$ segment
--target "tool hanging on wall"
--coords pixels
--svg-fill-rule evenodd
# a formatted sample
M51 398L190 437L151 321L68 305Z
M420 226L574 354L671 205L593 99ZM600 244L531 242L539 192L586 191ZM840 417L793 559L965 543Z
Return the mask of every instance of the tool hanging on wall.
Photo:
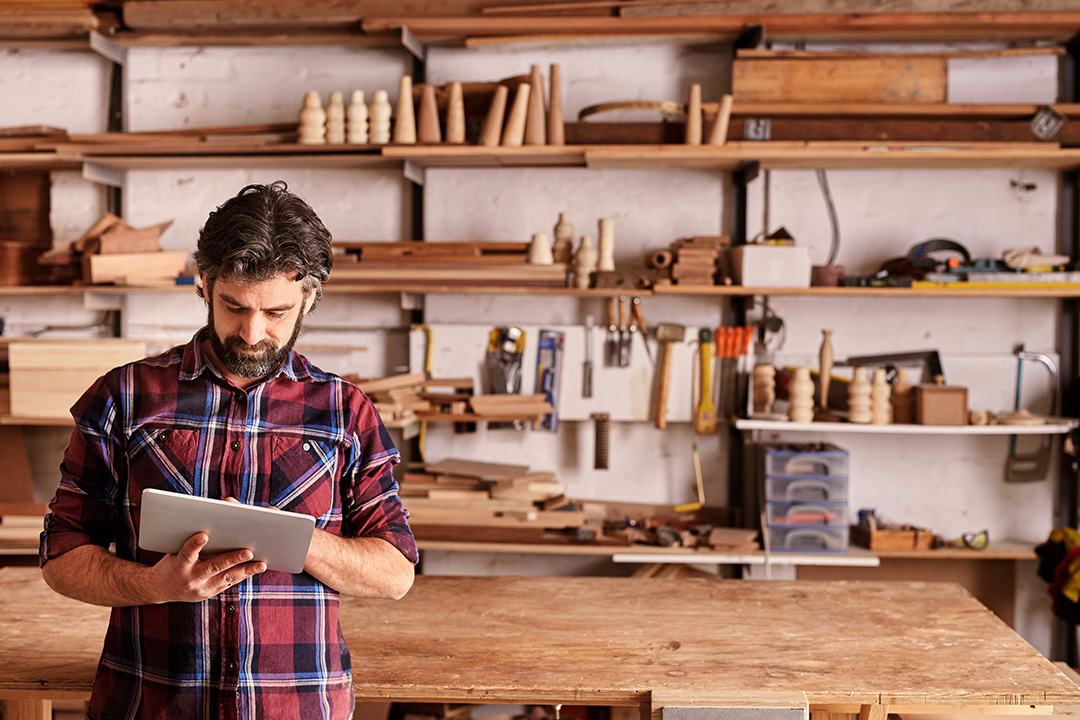
M485 366L488 378L489 390L492 394L520 393L522 380L522 356L525 345L526 335L524 330L515 326L500 326L492 329L489 334L489 343L485 360ZM498 429L507 428L524 429L524 423L520 421L488 423L488 429Z
M631 301L631 311L632 325L637 327L645 348L647 356L651 365L655 365L651 348L648 341L648 329L643 314L641 297L634 297Z
M628 305L626 296L619 296L618 300L619 322L619 340L618 367L628 367L630 363L631 334L628 322Z
M1010 439L1010 450L1006 464L1005 481L1011 483L1033 482L1045 479L1049 463L1052 441L1050 435L1041 435L1039 450L1023 455L1017 452L1018 436L1012 435ZM1003 424L1009 424L1009 417L1013 418L1012 424L1021 424L1029 418L1038 417L1021 408L1021 393L1023 362L1032 360L1042 363L1050 373L1051 378L1049 414L1053 416L1056 411L1056 398L1058 390L1058 369L1054 360L1048 354L1025 351L1020 344L1014 350L1017 357L1017 369L1014 414L998 420Z
M586 316L584 347L583 379L582 392L582 397L587 398L592 398L592 378L593 372L592 349L592 338L594 323L594 319L592 315Z
M617 318L615 307L615 297L607 297L606 310L606 318L608 330L607 338L605 344L605 365L609 367L618 365L618 354L619 350Z
M539 334L537 350L537 364L535 376L535 393L544 395L552 408L551 412L544 415L539 423L534 423L534 429L539 428L557 433L559 427L558 404L563 350L565 339L565 333L558 331L542 329Z
M605 470L609 469L610 426L610 414L606 413L596 413L590 416L594 423L594 469L601 470Z
M655 424L658 429L665 429L667 425L667 401L670 387L671 345L675 342L682 342L685 336L685 326L671 323L662 323L656 327L656 337L661 346L661 355Z
M704 488L698 444L698 425L696 412L691 425L691 445L693 465L697 495L697 501L675 506L674 511L679 513L696 511L702 508L705 502ZM696 378L700 372L704 379L705 368L713 365L714 353L711 348L711 344L706 339L707 334L711 338L713 331L703 327L699 333L699 342L697 350L692 355L694 364L691 368L691 378ZM704 387L694 387L698 383L691 381L691 405L697 397L705 398Z
M714 331L709 328L702 328L699 332L699 351L700 359L699 363L700 377L699 395L693 420L695 432L701 434L710 434L716 432L717 424L717 415L716 406L713 401L713 383L712 378L715 352L714 347Z

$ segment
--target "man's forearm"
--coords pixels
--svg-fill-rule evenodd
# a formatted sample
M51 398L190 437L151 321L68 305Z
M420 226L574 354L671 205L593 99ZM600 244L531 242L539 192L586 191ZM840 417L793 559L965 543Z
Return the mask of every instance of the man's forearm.
M393 545L379 538L345 538L316 529L305 565L305 571L342 594L363 597L377 597L397 599L405 595L411 586L414 578L413 564Z
M152 568L138 563L119 558L98 545L83 545L45 563L42 571L44 578L49 586L58 593L90 604L117 607L153 604L163 601L152 578Z

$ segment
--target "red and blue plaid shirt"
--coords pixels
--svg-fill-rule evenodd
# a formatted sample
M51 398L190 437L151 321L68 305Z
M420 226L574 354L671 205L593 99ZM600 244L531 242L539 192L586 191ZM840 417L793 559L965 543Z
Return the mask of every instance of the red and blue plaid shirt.
M153 565L162 555L137 548L142 490L156 488L213 498L235 497L242 502L313 515L320 529L345 536L383 538L415 563L418 554L390 467L401 459L370 401L354 385L316 368L294 352L278 373L243 390L224 381L199 350L205 328L190 342L160 355L115 369L96 382L71 410L77 424L61 467L61 479L42 533L41 564L87 543L114 548L119 557ZM89 715L98 720L118 718L348 718L354 708L350 657L338 623L339 594L309 575L264 571L204 602L114 608L92 693Z

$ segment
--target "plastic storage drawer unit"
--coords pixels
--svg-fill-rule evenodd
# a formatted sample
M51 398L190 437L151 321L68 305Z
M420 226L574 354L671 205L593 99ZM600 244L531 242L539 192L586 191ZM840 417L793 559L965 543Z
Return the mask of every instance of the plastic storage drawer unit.
M764 447L765 534L769 550L775 552L844 552L848 546L848 481L849 453L834 445L820 443L808 445L768 445Z

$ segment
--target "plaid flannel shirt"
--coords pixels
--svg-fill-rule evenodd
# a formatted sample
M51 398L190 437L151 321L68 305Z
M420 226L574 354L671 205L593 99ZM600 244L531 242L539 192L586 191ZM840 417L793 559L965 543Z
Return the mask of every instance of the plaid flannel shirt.
M415 563L419 557L390 468L401 459L369 399L342 378L317 369L296 353L271 377L242 390L224 381L199 350L205 328L188 343L160 355L115 369L96 382L71 410L77 424L61 466L61 478L41 538L41 564L85 543L114 548L119 557L153 565L162 555L137 548L142 490L155 488L213 498L235 497L242 502L314 515L317 527L339 535L383 538ZM354 708L350 657L338 623L339 594L306 573L265 571L204 602L113 608L92 695L89 715L98 720L118 718L348 718Z

